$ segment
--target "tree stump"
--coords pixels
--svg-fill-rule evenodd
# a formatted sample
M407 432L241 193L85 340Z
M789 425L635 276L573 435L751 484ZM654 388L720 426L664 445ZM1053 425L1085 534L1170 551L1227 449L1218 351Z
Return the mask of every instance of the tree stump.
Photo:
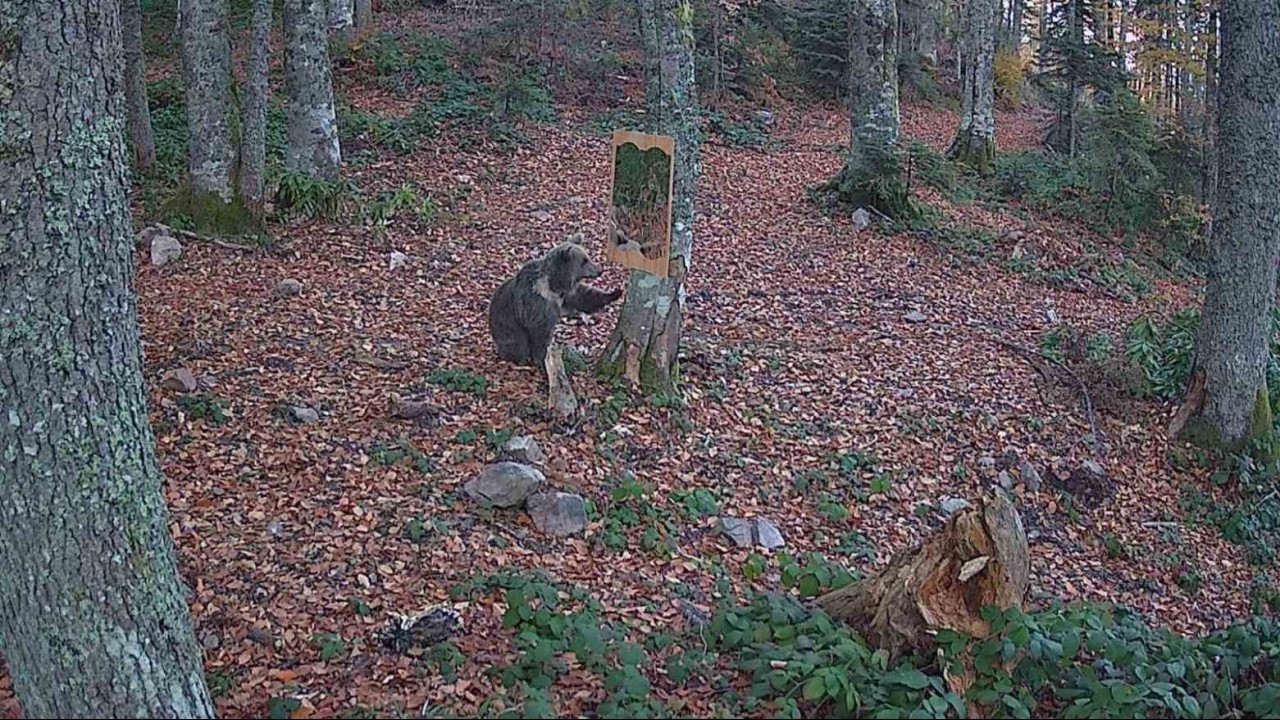
M849 623L871 644L888 652L892 661L906 653L931 650L937 630L949 629L981 638L991 633L990 626L980 615L983 606L1020 607L1028 586L1030 563L1026 535L1014 504L1002 491L995 490L987 494L973 507L962 509L950 518L941 532L912 549L899 553L882 572L817 598L816 603L832 617Z
M549 391L549 407L561 420L571 420L576 416L578 409L578 401L569 382L563 361L563 349L559 344L553 342L546 355L545 366L548 375Z

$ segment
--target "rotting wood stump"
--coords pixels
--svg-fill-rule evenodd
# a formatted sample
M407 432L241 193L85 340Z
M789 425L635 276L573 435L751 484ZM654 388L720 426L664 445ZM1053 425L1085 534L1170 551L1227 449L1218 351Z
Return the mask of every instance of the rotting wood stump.
M1015 506L1006 494L996 489L987 493L976 505L962 509L949 519L942 531L914 548L898 553L883 571L817 598L815 603L833 618L847 622L872 645L888 652L892 660L908 653L933 649L935 632L945 628L983 638L992 631L980 614L983 607L1020 608L1029 583L1030 560L1026 535Z

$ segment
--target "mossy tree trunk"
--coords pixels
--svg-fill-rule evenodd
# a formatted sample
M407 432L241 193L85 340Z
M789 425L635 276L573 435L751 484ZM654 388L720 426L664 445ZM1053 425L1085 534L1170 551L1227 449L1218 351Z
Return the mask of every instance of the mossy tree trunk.
M133 283L134 245L129 211L120 5L99 0L16 0L4 4L3 20L10 43L0 60L0 137L12 141L0 155L0 278L0 405L5 411L0 427L0 642L25 717L213 717L213 709L177 568L148 415Z
M898 24L895 0L851 0L848 94L851 120L850 153L844 172L858 178L878 169L877 159L897 146L900 126L897 64Z
M228 0L182 0L180 25L182 34L188 129L189 185L169 205L170 211L188 216L199 231L221 234L238 234L252 229L254 225L235 191L233 180L237 157L232 139L231 116L231 55L228 34Z
M329 0L330 4L328 20L330 34L339 41L349 41L355 24L353 0Z
M284 0L282 18L285 42L285 88L288 101L285 170L324 180L336 180L339 175L341 160L326 28L329 15L329 0Z
M136 168L140 173L149 175L153 172L156 159L156 151L149 110L145 77L145 63L142 45L142 20L139 0L121 0L121 15L123 26L123 43L125 63L125 90L129 130Z
M675 137L675 156L669 277L663 278L642 271L629 272L627 290L617 326L602 359L601 370L621 376L651 392L660 393L674 390L678 377L677 357L680 343L685 299L685 282L693 242L694 198L699 166L698 104L694 71L694 45L692 9L689 0L639 0L646 87L647 122L649 131Z
M996 46L996 22L999 0L964 0L961 47L962 61L962 103L959 127L948 152L948 156L980 172L986 172L995 158L994 87L994 57Z
M358 31L362 32L372 24L373 20L373 16L371 0L354 0L354 20L355 26Z
M1272 316L1276 306L1276 266L1280 256L1280 186L1273 177L1280 164L1280 26L1280 7L1270 0L1243 0L1224 4L1220 10L1222 25L1218 120L1219 185L1214 196L1212 237L1207 284L1196 350L1196 370L1203 373L1204 393L1189 395L1195 415L1185 429L1201 441L1239 451L1255 439L1270 440L1272 420L1265 375L1272 335Z
M991 629L980 613L984 607L1020 608L1029 583L1030 564L1027 540L1019 515L1011 500L998 490L982 499L976 506L962 509L949 519L942 531L918 546L896 554L885 570L820 597L815 601L829 616L847 622L873 645L886 651L892 658L933 648L935 630L949 629L984 638Z
M241 154L240 187L243 200L250 213L259 219L263 216L267 110L269 77L270 44L273 4L272 0L254 0L253 6L250 60L247 76L248 89L244 112L244 127Z

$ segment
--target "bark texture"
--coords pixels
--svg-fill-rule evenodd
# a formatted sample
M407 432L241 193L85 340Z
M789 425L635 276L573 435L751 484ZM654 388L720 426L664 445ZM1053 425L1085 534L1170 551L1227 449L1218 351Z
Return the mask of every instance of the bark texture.
M675 153L670 266L668 278L637 271L629 272L626 296L616 327L602 361L604 368L622 375L651 392L672 391L678 379L677 355L680 341L685 299L684 281L688 271L693 240L694 198L699 166L698 104L694 70L693 12L689 0L639 0L645 73L648 131L675 137Z
M263 214L268 84L269 79L270 39L272 24L273 0L253 0L251 54L247 80L248 88L244 112L244 127L241 156L240 189L243 200L250 213L260 219Z
M372 4L371 0L354 0L354 22L357 30L362 31L371 25L373 21L373 17Z
M947 155L979 171L986 171L995 158L994 87L994 58L996 47L996 23L999 0L965 0L963 11L963 25L961 45L962 63L962 104L959 127Z
M853 176L859 177L875 170L872 164L885 149L897 146L900 126L898 94L897 54L897 17L895 0L852 0L850 27L849 97L851 120L850 153L847 169Z
M353 0L330 0L328 20L330 34L341 40L346 40L350 38L355 21L354 16L354 5Z
M983 607L1020 608L1029 582L1030 562L1026 536L1018 512L1010 499L998 490L984 497L976 506L962 509L948 521L941 532L915 548L899 553L882 572L817 598L816 603L833 618L848 622L870 643L896 658L906 653L929 650L934 644L933 630L949 629L983 637L990 634L990 627L980 614Z
M231 137L231 56L228 35L228 0L180 0L189 138L190 187L195 200L200 205L208 195L226 205L233 201L232 177L235 155Z
M125 90L129 129L135 161L135 169L144 174L149 174L155 169L156 151L150 116L145 79L145 62L142 47L142 20L139 0L121 0L121 13L123 25L123 41L125 65Z
M1271 317L1276 305L1276 265L1280 257L1280 185L1273 176L1280 165L1280 6L1272 0L1242 0L1221 5L1222 36L1217 117L1218 124L1219 184L1214 198L1212 242L1203 313L1197 341L1197 368L1204 371L1205 395L1198 419L1187 426L1198 430L1202 441L1236 450L1255 438L1269 436L1272 422L1264 374L1272 336Z
M338 178L341 163L326 28L330 0L284 0L282 18L285 42L285 87L288 100L287 139L285 158L286 170L325 180L334 180Z
M26 717L213 717L213 710L177 569L147 411L133 281L133 236L128 206L123 65L119 4L94 0L2 0L0 10L9 43L0 58L0 329L0 541L0 643Z

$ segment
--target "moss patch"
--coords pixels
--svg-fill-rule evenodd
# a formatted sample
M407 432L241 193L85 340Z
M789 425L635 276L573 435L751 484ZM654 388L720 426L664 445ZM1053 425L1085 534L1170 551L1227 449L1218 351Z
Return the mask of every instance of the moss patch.
M265 229L239 197L235 197L229 202L223 201L217 194L196 191L186 186L164 205L161 215L167 219L179 218L174 224L187 227L199 233L223 237L234 237L260 234Z

